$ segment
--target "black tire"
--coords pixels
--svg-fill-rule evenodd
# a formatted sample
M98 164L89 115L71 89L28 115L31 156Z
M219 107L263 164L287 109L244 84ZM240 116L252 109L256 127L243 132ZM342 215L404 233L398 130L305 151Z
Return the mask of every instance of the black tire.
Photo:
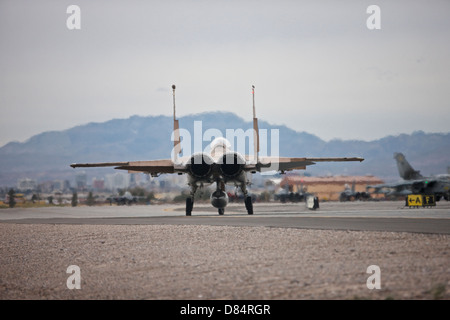
M191 216L191 214L193 207L193 202L192 198L188 197L187 199L186 197L186 216Z
M219 208L218 211L219 215L224 215L224 213L225 209L223 208Z
M249 196L247 196L245 200L245 204L247 211L248 214L251 215L253 214L253 207L252 198Z

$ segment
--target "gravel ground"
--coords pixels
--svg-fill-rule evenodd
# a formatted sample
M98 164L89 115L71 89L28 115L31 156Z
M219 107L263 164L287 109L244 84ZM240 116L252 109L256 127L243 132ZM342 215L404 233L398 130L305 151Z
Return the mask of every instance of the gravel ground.
M450 244L448 235L378 232L313 230L258 227L175 226L133 225L50 225L0 224L0 299L256 299L450 299ZM65 271L71 265L79 265L81 277L81 289L68 290L66 281L71 275ZM371 274L366 272L369 265L380 266L381 289L368 289L366 283Z

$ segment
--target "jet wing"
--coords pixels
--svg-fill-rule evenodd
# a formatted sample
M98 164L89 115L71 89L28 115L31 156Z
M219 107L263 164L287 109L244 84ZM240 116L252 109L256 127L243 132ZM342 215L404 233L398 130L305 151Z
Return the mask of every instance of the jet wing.
M425 192L433 188L437 185L439 181L435 179L421 179L419 180L406 180L394 183L388 184L370 185L366 187L369 188L379 189L383 188L394 189L398 191L400 190L411 189L412 192Z
M182 165L176 165L169 159L164 159L162 160L139 161L121 162L89 163L76 163L69 165L73 168L84 167L116 167L113 169L128 170L130 173L135 172L142 172L154 175L165 173L186 172L186 166ZM356 161L362 161L365 159L359 158L305 158L283 157L263 157L259 159L258 164L248 164L245 166L245 170L270 171L274 170L282 172L297 169L306 169L306 166L313 165L317 162L333 162Z
M69 165L73 168L82 167L115 167L114 169L124 170L128 170L130 172L140 172L149 173L153 175L157 174L166 173L172 173L177 172L174 163L169 159L164 159L162 160L139 161L121 162L92 163L83 163L79 164L77 163ZM183 171L183 168L177 168L177 171Z
M348 158L350 157L336 158L314 158L282 157L260 157L258 163L258 164L251 167L251 165L247 167L249 170L256 169L260 171L270 171L274 170L279 171L287 171L297 169L306 169L306 166L315 164L318 162L335 162L358 161L362 161L365 159L356 157Z
M393 188L408 187L422 187L435 185L434 184L438 181L429 179L430 180L425 179L422 179L418 180L407 180L400 182L394 183L386 186L389 187Z

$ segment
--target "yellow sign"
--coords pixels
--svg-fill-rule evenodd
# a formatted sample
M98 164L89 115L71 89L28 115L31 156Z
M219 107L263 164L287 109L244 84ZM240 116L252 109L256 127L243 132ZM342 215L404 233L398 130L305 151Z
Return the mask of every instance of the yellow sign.
M412 194L414 195L408 195L407 198L407 202L408 206L422 206L422 195Z
M410 207L418 207L435 206L436 204L434 195L433 195L412 194L407 196L407 205Z
M433 195L423 195L423 206L434 206L436 205L435 196Z

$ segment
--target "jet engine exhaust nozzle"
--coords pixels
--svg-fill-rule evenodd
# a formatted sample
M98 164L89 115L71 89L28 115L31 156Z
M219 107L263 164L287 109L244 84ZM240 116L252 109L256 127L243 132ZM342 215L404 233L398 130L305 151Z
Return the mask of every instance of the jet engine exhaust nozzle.
M228 178L234 178L238 176L243 170L245 165L245 161L243 157L239 154L235 152L231 152L223 155L222 159L220 163L220 170L223 175Z
M198 178L205 178L211 175L212 171L212 165L214 161L213 160L208 154L202 153L198 153L193 155L188 163L188 169L190 173L194 176Z

